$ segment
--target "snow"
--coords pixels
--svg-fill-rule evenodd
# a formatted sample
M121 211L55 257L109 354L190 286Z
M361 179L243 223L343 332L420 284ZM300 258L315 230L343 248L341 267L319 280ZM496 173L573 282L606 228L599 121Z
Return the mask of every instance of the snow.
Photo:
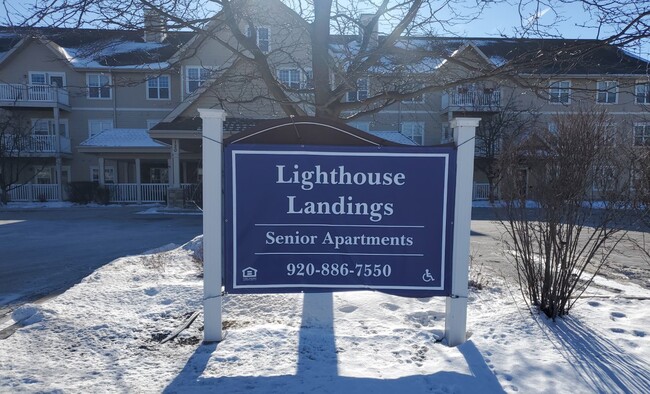
M489 57L490 62L496 67L500 67L508 63L508 60L501 56L496 55Z
M95 68L118 69L132 69L134 68L146 70L162 70L170 67L169 62L162 62L147 64L132 64L134 65L112 67L101 64L97 59L128 53L155 51L169 44L153 42L136 42L115 40L98 44L101 47L59 48L63 56L75 67Z
M122 148L167 148L168 145L157 142L150 137L147 129L111 128L113 129L107 129L84 141L79 145L85 147L99 147Z
M443 343L445 298L405 298L368 291L321 294L228 295L223 298L225 339L218 344L201 344L202 315L177 337L163 344L161 340L202 307L201 251L203 238L198 237L184 246L166 245L142 255L120 258L101 268L62 295L39 304L27 304L13 311L12 318L24 325L0 345L0 392L81 392L258 393L497 393L506 392L541 393L650 392L650 313L650 289L597 277L601 285L579 302L569 317L552 322L526 307L515 284L506 278L490 277L482 290L472 289L468 302L468 342L452 349Z

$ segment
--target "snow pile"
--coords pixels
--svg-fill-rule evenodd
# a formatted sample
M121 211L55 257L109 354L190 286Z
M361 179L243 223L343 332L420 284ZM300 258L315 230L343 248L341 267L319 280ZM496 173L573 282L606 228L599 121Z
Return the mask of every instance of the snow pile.
M201 308L202 284L200 267L201 237L170 251L168 245L157 253L121 258L100 269L61 296L39 305L26 305L13 312L13 320L22 320L24 326L0 344L0 392L69 392L268 393L439 393L560 392L582 393L605 392L650 392L650 317L648 313L650 291L630 283L616 287L615 291L599 290L579 303L572 316L555 323L528 311L513 284L494 277L483 290L470 292L467 343L452 349L440 341L444 331L444 298L402 298L375 292L354 292L325 294L230 295L223 298L225 339L221 343L201 345L202 315L176 337L161 343Z

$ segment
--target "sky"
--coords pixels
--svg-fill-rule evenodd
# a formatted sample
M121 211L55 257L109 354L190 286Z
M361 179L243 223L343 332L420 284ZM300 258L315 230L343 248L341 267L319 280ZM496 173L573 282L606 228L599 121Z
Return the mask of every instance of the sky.
M475 20L465 24L459 24L453 28L455 34L468 37L480 37L521 36L523 20L531 22L537 21L540 26L552 26L552 29L546 29L546 32L564 38L594 39L604 38L613 33L613 29L604 28L600 33L597 28L593 27L594 19L583 7L581 2L557 5L552 8L546 6L539 8L526 8L522 9L502 3L488 5ZM650 58L650 44L645 42L642 47L638 46L626 48L636 54ZM469 12L476 5L476 1L464 1ZM529 27L534 27L535 23L530 23Z
M461 15L470 15L478 12L477 4L486 5L475 20L465 23L460 22L450 28L451 32L445 32L440 28L436 29L443 35L455 34L467 37L492 37L521 35L522 23L522 18L526 21L538 21L540 26L552 26L552 30L546 30L557 36L568 38L578 38L587 39L602 38L611 33L605 27L598 38L598 30L594 27L588 28L583 25L590 24L594 18L583 8L583 3L579 1L568 4L555 4L559 2L550 0L553 4L552 8L546 5L538 6L537 1L533 0L510 1L516 3L523 3L529 5L521 8L508 4L503 1L483 0L462 0L455 6ZM626 48L635 54L650 58L650 43ZM2 0L3 5L10 9L16 9L24 4L25 0ZM0 6L0 21L5 20L5 7ZM439 13L442 19L446 19L445 8ZM289 4L294 0L284 0ZM536 26L532 22L529 27ZM380 31L385 30L380 25Z

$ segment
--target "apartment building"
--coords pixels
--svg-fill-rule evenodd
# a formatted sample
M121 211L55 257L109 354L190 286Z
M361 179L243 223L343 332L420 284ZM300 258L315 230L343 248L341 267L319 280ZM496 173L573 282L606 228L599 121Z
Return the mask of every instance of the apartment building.
M183 31L152 30L150 25L139 31L78 29L1 29L0 34L0 108L22 125L23 135L14 159L29 164L9 196L11 200L65 200L67 184L77 181L94 181L110 189L112 202L161 202L174 192L179 199L191 192L201 179L201 123L197 109L219 107L227 110L226 134L248 129L263 120L285 117L281 103L266 99L265 86L252 65L241 61L231 50L238 48L228 31L215 22L212 36ZM515 106L537 112L547 128L553 128L553 118L583 105L607 109L622 143L640 146L650 146L650 84L647 61L611 46L584 40L549 40L482 38L403 37L400 41L400 50L428 48L426 73L414 71L409 83L418 85L432 73L450 77L441 89L427 91L348 122L356 128L389 138L421 145L434 145L450 141L449 121L456 116L488 117ZM289 11L270 8L260 11L268 20L255 28L256 43L260 51L270 56L274 49L292 40L293 53L276 54L273 72L281 85L295 88L310 87L309 52L304 36L281 27ZM384 87L379 74L368 73L342 100L363 101ZM357 36L334 37L333 47L353 46ZM484 198L483 174L477 173L476 198ZM572 50L591 44L593 49L574 57ZM490 70L490 78L472 78L475 71ZM4 132L5 146L18 135ZM375 40L383 39L377 31Z

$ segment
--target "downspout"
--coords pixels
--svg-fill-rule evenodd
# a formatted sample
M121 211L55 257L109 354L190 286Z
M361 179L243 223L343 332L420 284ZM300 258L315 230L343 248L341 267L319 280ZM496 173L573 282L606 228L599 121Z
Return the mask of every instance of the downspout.
M115 79L113 74L112 67L109 67L109 74L111 77L111 79L113 86L112 102L113 106L113 120L114 128L118 128L117 121L116 101L117 91L117 84L115 83Z

